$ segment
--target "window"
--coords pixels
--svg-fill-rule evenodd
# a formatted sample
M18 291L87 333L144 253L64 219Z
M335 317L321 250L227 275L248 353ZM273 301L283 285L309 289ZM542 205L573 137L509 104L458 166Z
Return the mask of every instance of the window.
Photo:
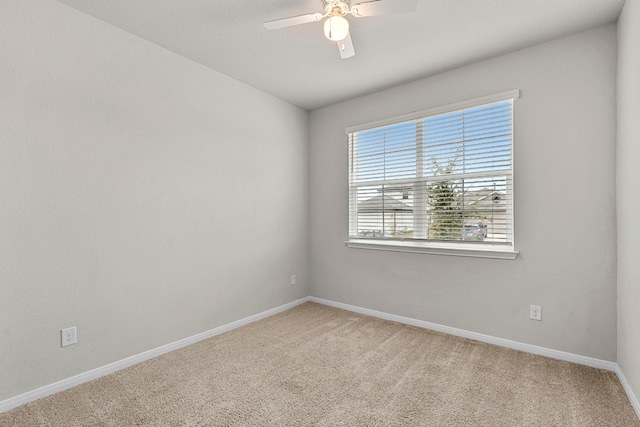
M385 249L400 250L404 246L412 251L431 252L423 249L440 248L449 251L465 250L474 256L487 256L487 250L504 254L510 252L515 258L513 232L513 101L520 93L516 90L373 124L347 129L349 140L349 246L386 245Z

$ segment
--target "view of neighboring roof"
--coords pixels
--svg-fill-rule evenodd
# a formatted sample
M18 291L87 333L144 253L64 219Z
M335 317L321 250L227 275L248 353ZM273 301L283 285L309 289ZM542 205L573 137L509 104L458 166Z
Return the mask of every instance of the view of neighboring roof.
M381 212L382 210L387 211L413 211L412 207L388 195L380 195L380 194L362 201L358 205L358 212Z
M368 199L361 201L358 205L359 212L369 212L385 210L406 211L413 211L412 206L401 201L387 194L392 193L401 193L409 195L413 195L413 189L410 187L395 187L384 189L385 195L379 194ZM493 195L499 195L502 199L506 193L496 190L492 190L488 188L483 188L477 191L470 191L464 194L464 204L467 206L473 205L486 200L493 201Z
M471 205L483 202L484 201L489 202L494 202L496 197L498 197L497 201L502 200L505 194L504 192L493 190L484 189L474 193L469 193L469 195L472 195L472 201L467 204Z

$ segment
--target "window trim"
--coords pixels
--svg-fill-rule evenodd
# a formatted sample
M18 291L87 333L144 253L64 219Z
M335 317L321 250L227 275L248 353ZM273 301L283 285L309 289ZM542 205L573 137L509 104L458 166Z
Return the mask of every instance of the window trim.
M513 89L490 95L484 96L433 108L414 112L407 114L370 122L345 128L345 134L347 134L379 127L396 124L401 122L414 120L430 116L447 113L459 110L476 107L481 105L504 101L508 99L516 99L520 97L520 89Z
M514 260L519 253L515 248L515 230L511 229L512 242L505 245L488 243L484 244L472 244L461 242L447 242L371 239L365 239L349 238L345 241L345 245L350 248L443 255ZM475 107L486 104L501 102L509 99L514 100L520 97L520 89L513 89L489 95L419 111L349 127L344 130L347 135L352 133L395 124L427 117ZM512 199L510 208L512 215L512 228L515 221L513 221L514 209ZM512 128L512 157L514 152L513 139L514 130ZM513 181L514 172L513 167L510 174ZM349 226L352 218L349 214Z
M388 251L440 255L486 258L514 260L520 252L515 250L509 245L504 246L487 244L481 245L483 246L461 243L453 243L413 241L362 239L350 239L345 241L345 245L350 248Z

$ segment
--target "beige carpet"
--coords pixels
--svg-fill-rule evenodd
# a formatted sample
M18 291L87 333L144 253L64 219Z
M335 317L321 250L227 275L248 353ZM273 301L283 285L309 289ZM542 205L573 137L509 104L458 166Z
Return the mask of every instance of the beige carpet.
M558 361L352 313L312 303L307 303L288 311L145 362L94 381L23 406L0 415L0 426L296 426L314 425L321 426L640 426L637 418L615 375L610 372Z

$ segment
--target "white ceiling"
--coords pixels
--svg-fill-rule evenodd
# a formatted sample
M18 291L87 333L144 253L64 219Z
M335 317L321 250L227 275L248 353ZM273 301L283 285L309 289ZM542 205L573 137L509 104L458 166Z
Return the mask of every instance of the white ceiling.
M416 13L360 18L349 17L356 57L341 60L335 43L324 38L321 21L274 31L265 30L261 22L290 16L322 11L322 0L69 0L58 0L66 4L188 58L308 110L313 109L431 75L480 60L615 21L621 10L625 0L419 0Z

